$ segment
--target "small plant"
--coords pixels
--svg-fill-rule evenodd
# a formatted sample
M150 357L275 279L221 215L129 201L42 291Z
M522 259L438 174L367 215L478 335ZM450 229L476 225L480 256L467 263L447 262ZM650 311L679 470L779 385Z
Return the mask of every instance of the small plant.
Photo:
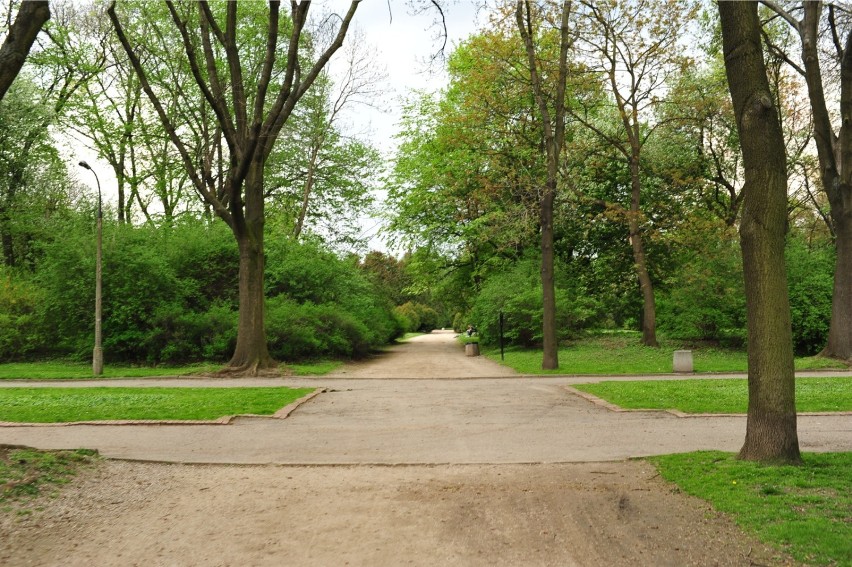
M82 449L71 451L44 451L0 445L0 504L6 506L9 502L38 495L43 486L65 484L82 468L90 466L98 460L97 451ZM29 512L24 509L16 512L25 514Z

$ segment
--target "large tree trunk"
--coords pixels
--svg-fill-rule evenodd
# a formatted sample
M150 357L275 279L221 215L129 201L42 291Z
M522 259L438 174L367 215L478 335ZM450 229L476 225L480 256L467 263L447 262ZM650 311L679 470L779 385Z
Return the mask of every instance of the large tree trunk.
M541 271L543 310L543 351L542 368L546 370L558 369L558 348L556 318L556 306L554 276L554 246L553 213L556 185L556 171L548 181L546 189L541 201Z
M0 50L0 101L4 97L8 89L20 71L39 31L50 16L48 0L32 0L22 2L15 20Z
M749 399L746 438L739 455L742 459L776 463L801 463L797 433L791 323L784 257L787 197L785 149L779 116L770 91L763 58L756 2L719 2L726 70L740 138L745 176L743 209L740 229L747 311Z
M845 203L841 206L832 202L832 209L831 214L836 236L836 256L832 305L832 312L827 344L821 355L846 360L852 360L852 203ZM842 192L840 196L847 201L852 199L852 190L847 190Z
M641 187L638 151L636 151L630 162L630 168L632 189L631 204L629 218L629 236L634 258L634 264L638 279L643 300L642 325L642 343L647 346L655 347L659 346L656 336L656 314L654 290L647 266L647 258L645 253L639 225Z
M237 241L240 255L239 274L239 316L237 340L235 351L225 371L254 375L263 370L275 368L276 364L270 355L268 349L265 325L265 308L264 275L265 269L264 244L263 161L252 161L245 183L245 216L235 215L235 221L232 228Z

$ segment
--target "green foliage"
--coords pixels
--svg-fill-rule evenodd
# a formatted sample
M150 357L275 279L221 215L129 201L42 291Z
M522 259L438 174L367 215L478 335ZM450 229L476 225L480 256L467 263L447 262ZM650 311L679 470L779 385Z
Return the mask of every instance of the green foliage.
M809 247L803 238L793 237L788 239L785 252L794 346L796 354L807 355L817 354L825 345L830 323L834 276L834 249L830 244L826 244Z
M394 308L394 313L403 322L406 332L430 332L439 326L439 317L437 312L429 306L416 302L409 301L404 304Z
M663 290L658 296L658 324L673 338L726 342L741 346L745 339L745 298L742 275L741 254L736 232L719 221L705 220L696 215L690 226L686 226L676 238L679 255L677 267L669 272Z
M134 226L108 222L104 224L103 309L104 351L108 364L123 362L154 364L207 360L225 362L234 350L237 324L238 257L233 238L224 224L185 219L170 227ZM316 242L296 243L289 239L273 240L267 248L269 313L268 330L273 354L285 360L321 357L360 356L402 334L402 326L392 313L390 302L358 267L357 259L339 257ZM91 355L94 305L94 238L91 220L81 215L62 224L62 239L41 242L41 259L32 278L7 275L0 285L0 360L20 360L33 355L67 357L88 360Z
M299 303L280 296L267 302L267 331L270 354L277 359L290 360L297 358L314 358L330 356L362 356L370 350L370 334L366 325L348 313L342 311L334 304Z
M8 275L0 276L0 360L7 360L12 358L30 355L39 351L44 345L44 329L40 319L38 308L42 301L41 290L28 280L19 281Z
M852 505L852 453L817 453L803 454L803 466L770 466L735 459L733 455L719 452L695 452L678 455L669 455L649 458L657 467L662 477L676 484L681 490L710 502L715 509L732 517L740 527L808 565L849 565L852 557L852 523L848 522Z
M698 380L605 382L576 385L577 389L593 394L621 407L629 409L675 409L687 413L746 413L748 408L748 385L745 379ZM852 411L852 378L844 377L812 378L796 378L796 411L809 412Z
M91 388L7 388L2 391L3 403L0 407L0 421L36 423L59 423L80 421L127 420L208 420L240 414L271 415L291 402L313 392L311 388L294 389L281 387L267 388L260 387L254 388L116 388L95 387Z
M267 245L267 331L270 353L275 357L285 360L334 356L361 356L401 335L403 330L391 311L389 302L352 259L342 259L312 240L297 243L287 239L276 239Z
M487 344L495 344L499 339L499 313L504 312L504 338L507 344L530 346L540 343L542 330L542 306L541 285L537 260L530 258L518 262L503 272L495 273L484 283L480 292L474 301L468 322L478 328L482 341ZM557 327L560 340L570 338L602 319L601 305L564 277L557 278L556 288L557 308Z

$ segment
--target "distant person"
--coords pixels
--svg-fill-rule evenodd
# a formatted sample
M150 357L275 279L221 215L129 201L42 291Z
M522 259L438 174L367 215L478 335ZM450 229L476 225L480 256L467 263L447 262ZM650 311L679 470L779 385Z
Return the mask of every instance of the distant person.
M469 337L472 337L477 332L476 328L472 325L468 325L467 331L466 332Z

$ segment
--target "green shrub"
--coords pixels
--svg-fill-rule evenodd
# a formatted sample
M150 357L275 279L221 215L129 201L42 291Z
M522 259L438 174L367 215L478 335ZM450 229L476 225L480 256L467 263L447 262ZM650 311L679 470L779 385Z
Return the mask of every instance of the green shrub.
M308 302L303 304L280 296L267 302L267 332L270 352L273 357L282 360L342 356L354 357L366 354L371 347L369 333L367 326L333 304L318 305Z
M43 349L45 344L44 328L38 308L44 294L30 281L19 278L13 280L12 276L4 275L0 277L0 359L5 361L18 360Z
M798 355L812 355L818 353L825 345L830 324L834 273L834 248L827 244L810 247L800 238L789 238L785 252L794 346Z
M428 306L417 302L410 301L394 308L394 313L401 318L404 324L405 332L430 332L439 326L439 315L435 310Z
M706 232L697 231L685 242L680 265L670 273L657 295L657 323L670 337L688 340L703 340L742 343L745 337L745 297L742 272L741 254L736 233L725 227L711 224L706 227Z
M236 345L237 325L238 313L226 302L216 302L205 312L199 312L176 309L171 303L156 312L156 332L152 334L150 345L152 352L157 354L153 358L158 362L183 363L201 360L223 362L227 361L233 352Z
M517 263L506 271L493 275L486 281L474 302L468 322L476 327L483 343L495 344L499 339L499 313L504 312L504 338L508 344L531 346L540 344L542 340L542 296L538 260L528 259ZM602 317L602 308L596 299L578 289L570 287L570 283L563 282L556 287L557 331L559 339L567 339L600 321Z

